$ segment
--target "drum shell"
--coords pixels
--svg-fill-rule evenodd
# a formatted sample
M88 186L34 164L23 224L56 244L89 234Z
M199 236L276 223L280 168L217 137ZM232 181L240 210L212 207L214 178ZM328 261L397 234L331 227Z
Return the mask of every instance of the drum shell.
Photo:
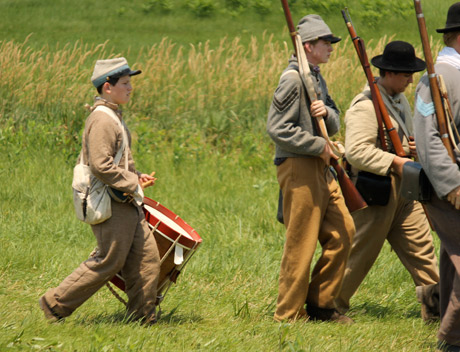
M153 235L154 235L157 245L159 253L161 259L161 263L159 279L158 284L158 289L161 293L162 288L170 281L175 282L181 265L176 265L174 261L175 253L175 248L170 249L172 246L179 245L174 243L171 239L167 238L157 231L154 231ZM184 257L185 257L189 254L188 251L190 250L183 247Z
M159 302L163 299L171 284L176 282L177 276L201 243L202 239L195 230L177 215L157 202L145 196L144 201L144 212L149 226L156 241L161 262L159 278L157 287L158 289L157 293ZM125 283L120 272L110 280L120 290L125 291ZM185 232L181 234L166 224L159 220L163 216L165 216L182 228ZM176 245L182 249L182 254L179 258L178 264L175 263L175 257ZM147 209L150 208L153 214Z

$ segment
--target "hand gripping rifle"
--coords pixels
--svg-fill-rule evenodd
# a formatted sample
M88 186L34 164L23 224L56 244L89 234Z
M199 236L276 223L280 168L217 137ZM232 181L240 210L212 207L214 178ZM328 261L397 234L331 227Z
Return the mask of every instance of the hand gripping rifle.
M387 151L386 140L384 134L382 122L385 125L386 129L394 148L396 155L403 157L408 157L403 148L401 140L397 132L392 123L386 107L384 103L376 81L372 73L366 51L363 41L357 34L346 10L342 10L342 13L353 43L367 79L370 88L372 100L376 114L379 127L379 135L383 150Z
M454 163L457 163L453 152L455 144L452 143L448 128L449 124L446 115L446 110L450 113L450 105L447 99L447 93L444 93L444 103L441 94L441 90L442 86L441 77L437 75L434 69L434 65L425 22L424 14L423 14L420 0L414 0L414 5L418 23L425 59L427 67L427 72L429 80L431 93L437 119L439 132L443 143L447 151L449 156Z
M295 49L299 67L299 73L308 95L311 104L312 103L317 100L317 97L313 82L310 74L310 70L306 56L300 37L295 29L287 0L281 0L291 38ZM336 173L341 190L345 200L346 205L350 212L353 212L368 206L348 176L340 165L335 159L331 158L330 162ZM329 138L326 126L323 117L315 118L314 119L317 125L318 131L337 155L343 155L343 151L338 148Z

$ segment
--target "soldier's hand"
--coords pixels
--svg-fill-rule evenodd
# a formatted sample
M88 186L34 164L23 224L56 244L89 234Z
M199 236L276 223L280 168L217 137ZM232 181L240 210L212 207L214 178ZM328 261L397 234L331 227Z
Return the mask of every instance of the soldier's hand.
M327 111L324 102L321 100L315 100L310 106L310 112L312 117L326 117L327 115Z
M336 160L338 160L339 157L335 155L328 143L326 143L322 153L321 152L320 158L324 161L326 165L330 165L330 159L332 158Z
M409 145L410 155L412 158L417 159L417 153L415 141L412 136L409 141Z
M460 209L460 186L459 186L453 190L448 194L447 199L457 210Z
M391 165L392 168L395 173L402 177L403 171L403 165L407 162L412 161L408 158L403 158L395 155L395 156Z
M152 172L150 175L146 174L141 174L139 177L139 183L143 189L147 188L148 187L153 186L157 178L154 177L155 173L156 172Z

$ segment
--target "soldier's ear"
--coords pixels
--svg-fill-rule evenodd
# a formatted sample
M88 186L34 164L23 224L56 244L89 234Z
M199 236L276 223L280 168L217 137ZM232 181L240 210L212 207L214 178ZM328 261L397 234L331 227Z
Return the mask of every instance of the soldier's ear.
M311 53L312 51L312 44L309 42L305 42L303 45L305 50L307 53Z
M102 92L110 94L111 92L111 87L109 82L105 82L102 87Z

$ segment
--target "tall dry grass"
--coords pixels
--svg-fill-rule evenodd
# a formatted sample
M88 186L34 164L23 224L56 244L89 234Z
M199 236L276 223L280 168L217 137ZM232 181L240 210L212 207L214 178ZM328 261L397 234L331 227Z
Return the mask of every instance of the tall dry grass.
M274 41L272 36L264 36L262 40L253 39L248 46L242 45L239 38L231 39L223 38L217 47L211 48L208 42L180 48L166 39L151 47L142 49L131 66L143 70L143 74L134 79L135 90L128 111L140 121L150 121L158 129L170 132L182 127L193 133L201 133L206 138L217 139L223 136L227 138L247 132L258 133L264 131L265 119L278 78L292 51L290 43ZM4 41L0 43L0 64L1 70L0 95L3 102L0 107L1 121L13 121L17 127L29 119L55 127L62 127L70 134L79 134L86 115L82 105L91 102L96 92L90 82L94 60L124 55L106 50L105 44L89 45L78 42L55 48L51 52L47 46L39 50L33 50L24 43ZM342 112L346 110L350 101L364 86L365 78L351 42L348 38L335 46L329 63L321 68L332 95ZM369 58L381 53L384 47L392 38L385 37L376 42L367 42L367 51ZM440 41L432 43L434 55L441 49ZM406 92L411 102L415 87L414 83ZM423 57L420 45L416 45L417 56ZM420 74L415 74L414 82L418 81Z

